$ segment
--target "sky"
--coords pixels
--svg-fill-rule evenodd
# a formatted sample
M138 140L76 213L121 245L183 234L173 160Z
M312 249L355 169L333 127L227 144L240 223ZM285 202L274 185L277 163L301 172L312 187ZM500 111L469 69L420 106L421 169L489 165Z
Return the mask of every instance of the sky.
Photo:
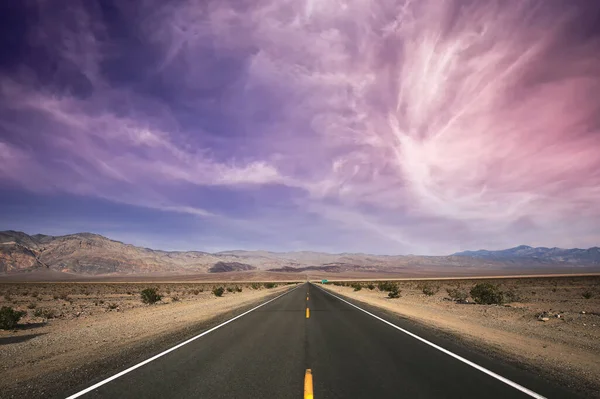
M500 249L520 245L587 248L600 243L600 3L586 0L319 0L151 0L129 1L25 0L0 4L0 228L55 235L90 231L129 243L165 250L206 250L248 249L441 255L468 249Z

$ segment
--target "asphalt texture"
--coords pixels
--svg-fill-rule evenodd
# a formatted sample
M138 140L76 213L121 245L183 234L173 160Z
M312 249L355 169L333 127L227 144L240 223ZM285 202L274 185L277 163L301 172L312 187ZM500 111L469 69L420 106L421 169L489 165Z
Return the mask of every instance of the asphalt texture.
M532 397L398 330L343 302L311 284L304 284L270 303L174 351L167 354L84 395L87 398L303 398L305 370L312 369L315 399L345 398L529 398ZM548 398L571 398L576 396L564 388L529 371L486 355L403 319L391 320L389 315L377 314L412 332ZM306 307L310 308L310 317L306 318Z

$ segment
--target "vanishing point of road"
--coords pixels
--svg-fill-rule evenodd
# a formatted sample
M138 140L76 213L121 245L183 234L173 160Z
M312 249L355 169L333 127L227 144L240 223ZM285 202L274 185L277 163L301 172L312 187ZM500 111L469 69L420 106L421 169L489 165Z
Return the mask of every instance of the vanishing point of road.
M316 285L305 283L267 303L177 346L94 385L83 386L76 392L69 392L64 396L91 398L272 398L280 399L393 398L573 398L574 394L534 373L457 342L450 337L419 326L405 319L386 315L376 310L354 305L325 291Z

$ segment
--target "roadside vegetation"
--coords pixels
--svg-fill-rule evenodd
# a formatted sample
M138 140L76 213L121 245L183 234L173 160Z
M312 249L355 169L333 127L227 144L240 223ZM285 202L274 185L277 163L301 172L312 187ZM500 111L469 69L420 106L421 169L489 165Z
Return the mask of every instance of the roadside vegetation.
M158 293L156 288L147 288L141 291L141 299L143 303L148 304L153 304L161 300L162 296Z
M4 306L0 308L0 329L8 330L9 329L14 329L17 325L19 321L26 313L25 311L19 311L15 310L11 307Z
M83 318L96 314L110 312L124 312L139 307L151 305L167 305L183 302L202 301L215 296L239 295L248 292L271 289L284 285L293 285L297 282L272 282L222 283L216 286L212 283L198 282L154 283L150 285L146 283L6 283L0 283L0 306L3 310L2 321L6 325L12 325L10 320L25 324L32 323L45 323L51 320Z
M418 288L427 296L432 296L438 293L440 289L441 288L437 285L429 284L430 283L426 283L424 284L420 284Z
M504 296L504 292L500 290L499 286L487 282L477 284L470 290L470 294L474 301L478 304L488 305L495 304L503 304L505 300Z
M450 301L460 304L497 305L511 306L510 304L523 302L538 301L547 296L562 295L578 298L583 301L589 301L600 296L600 277L542 277L538 279L517 278L507 279L471 280L467 279L445 280L409 280L367 281L331 281L325 284L343 287L350 287L355 292L362 291L367 293L375 291L386 293L388 298L399 298L403 291L411 297L418 294L425 301ZM571 287L580 287L579 291ZM533 280L536 284L532 285Z

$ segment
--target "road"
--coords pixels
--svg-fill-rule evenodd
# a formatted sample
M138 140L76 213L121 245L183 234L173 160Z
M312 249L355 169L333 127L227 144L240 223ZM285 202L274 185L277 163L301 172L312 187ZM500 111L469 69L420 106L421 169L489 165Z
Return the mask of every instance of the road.
M538 395L551 398L576 397L567 391L531 373L463 346L403 319L382 317L407 330L507 379L508 383L491 376L425 342L403 332L323 291L320 287L304 283L294 290L263 306L193 341L82 395L87 398L309 398L304 395L307 369L311 369L313 394L315 399L352 398L529 398ZM529 395L508 384L518 384L533 391Z

